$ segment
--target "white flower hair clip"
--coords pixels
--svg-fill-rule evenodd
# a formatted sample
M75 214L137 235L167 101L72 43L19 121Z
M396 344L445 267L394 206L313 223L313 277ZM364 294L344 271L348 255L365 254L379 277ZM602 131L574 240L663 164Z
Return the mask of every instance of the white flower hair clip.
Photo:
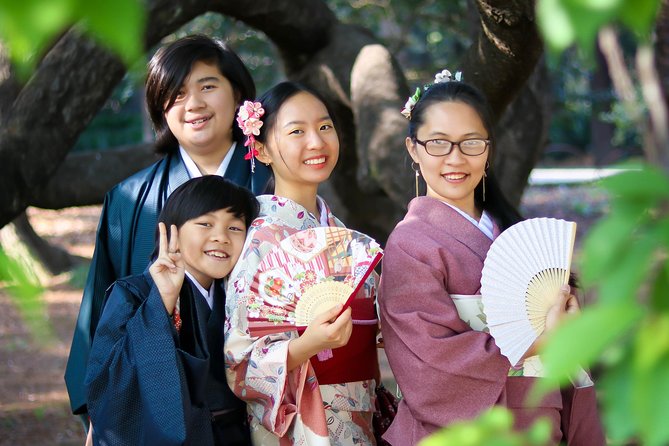
M442 83L452 81L456 81L461 82L462 73L459 71L457 71L454 76L449 70L445 69L435 75L434 84Z
M433 85L453 81L462 82L462 74L459 70L453 75L449 70L445 69L435 75L434 83L424 85L422 88L418 87L412 96L409 97L400 113L410 120L413 109L422 96L423 92L428 90Z

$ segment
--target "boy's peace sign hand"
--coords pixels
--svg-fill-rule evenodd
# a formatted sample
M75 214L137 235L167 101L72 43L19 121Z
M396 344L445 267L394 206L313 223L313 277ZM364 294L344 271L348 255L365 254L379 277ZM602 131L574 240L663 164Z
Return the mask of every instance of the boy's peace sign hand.
M172 315L184 280L185 266L181 254L178 250L178 231L176 225L171 226L169 245L168 242L166 224L159 222L159 250L158 257L154 263L150 266L149 271L157 287L165 305L168 314Z

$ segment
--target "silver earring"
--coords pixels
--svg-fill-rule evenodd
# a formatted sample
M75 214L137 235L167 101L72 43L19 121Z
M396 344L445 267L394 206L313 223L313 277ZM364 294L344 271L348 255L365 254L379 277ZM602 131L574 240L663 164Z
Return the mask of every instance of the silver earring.
M486 192L485 185L485 179L487 176L487 170L489 167L489 163L487 160L485 166L484 170L484 174L482 180L482 194L483 202L485 202L485 197L486 195L485 190Z
M418 197L419 195L419 183L420 171L419 164L418 164L413 161L412 160L411 167L413 171L414 169L415 175L415 196Z

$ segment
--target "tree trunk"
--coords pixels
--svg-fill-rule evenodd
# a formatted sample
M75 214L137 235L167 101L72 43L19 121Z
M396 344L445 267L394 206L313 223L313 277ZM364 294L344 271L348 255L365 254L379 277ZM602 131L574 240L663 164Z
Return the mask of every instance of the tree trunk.
M611 158L612 150L612 140L615 131L615 127L612 123L602 121L601 114L610 111L612 103L611 97L604 99L612 90L612 83L602 51L597 47L595 51L596 57L596 66L590 82L590 89L592 101L592 112L590 120L591 138L591 153L593 157L594 164L601 167L615 160Z
M462 66L465 79L480 88L486 95L495 116L500 117L532 73L543 51L543 45L538 33L535 20L535 2L531 0L477 0L477 4L480 15L481 27L478 37L463 59Z
M551 96L545 93L550 90L547 68L542 60L536 67L533 74L501 118L496 127L497 139L497 151L495 159L495 171L499 177L502 189L509 200L515 205L519 205L531 171L541 156L546 145L550 119Z

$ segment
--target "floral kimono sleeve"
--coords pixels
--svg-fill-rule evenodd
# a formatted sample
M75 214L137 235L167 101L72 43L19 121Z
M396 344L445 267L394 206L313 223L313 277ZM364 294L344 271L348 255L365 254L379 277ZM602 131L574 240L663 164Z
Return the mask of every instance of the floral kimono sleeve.
M226 371L228 383L236 395L248 403L249 411L253 416L252 426L259 423L268 431L279 437L293 436L289 429L295 429L295 417L299 419L300 430L304 428L319 436L328 436L322 405L322 400L313 369L308 360L292 371L287 371L288 343L299 335L294 331L253 338L248 332L247 302L254 297L250 285L263 255L294 230L278 225L267 225L262 221L256 221L250 230L241 256L229 279L226 297L225 348ZM319 406L321 410L304 410L313 404Z

